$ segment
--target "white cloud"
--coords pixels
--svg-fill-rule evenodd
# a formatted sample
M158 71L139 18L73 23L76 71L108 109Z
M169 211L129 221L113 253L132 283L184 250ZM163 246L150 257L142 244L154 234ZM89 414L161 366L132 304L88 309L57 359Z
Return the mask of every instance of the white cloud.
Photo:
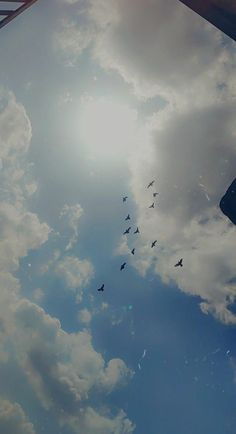
M116 385L122 383L122 381L131 375L132 375L123 361L124 360L118 359L113 359L111 360L110 360L102 376L102 384L106 387L108 391L112 390Z
M141 244L134 259L136 268L144 275L150 266L167 283L174 281L179 288L187 293L200 296L203 300L201 307L204 312L210 312L225 323L236 323L236 316L230 312L230 305L236 297L235 270L233 260L236 237L234 229L222 215L218 206L219 201L229 183L235 175L236 157L235 137L236 133L234 124L235 114L235 106L230 98L214 104L205 102L201 108L189 102L187 107L179 105L178 109L166 108L161 116L156 117L152 125L152 143L146 143L140 155L136 155L136 161L131 162L132 186L138 209L138 225L141 231ZM149 177L156 180L156 188L159 193L155 210L149 210L148 206L152 199L152 192L145 190ZM184 258L184 269L177 269L173 266L180 257ZM154 239L159 240L155 249L150 249L150 242ZM144 152L150 156L144 167L143 158Z
M11 271L15 271L19 265L19 259L27 255L29 250L38 248L42 244L47 241L50 230L46 223L40 223L37 215L26 210L24 206L19 202L13 205L6 202L0 202L0 213L1 223L0 234L1 238L0 245L0 252L1 262L0 269Z
M132 83L137 95L145 98L160 94L166 96L167 108L153 115L146 126L149 132L129 162L132 175L131 183L138 209L138 225L141 229L141 246L132 262L143 275L151 266L165 282L173 281L186 293L200 295L203 300L201 307L204 312L210 312L226 323L236 322L235 315L230 312L230 304L234 301L236 290L234 283L233 248L235 242L233 230L222 216L218 208L219 199L234 176L236 159L235 148L235 51L230 40L224 41L220 32L179 2L161 0L144 2L137 0L128 3L124 0L91 0L87 7L81 11L90 30L89 43L93 57L106 69L116 70L127 82ZM151 198L146 196L145 188L150 175L157 178L159 194L157 210L148 211ZM185 256L184 270L177 270L172 266L178 258ZM124 238L119 247L119 252L127 253L129 248ZM159 243L156 249L150 250L150 243L155 233Z
M23 106L17 101L12 93L7 94L1 93L1 99L0 122L0 155L3 162L16 161L18 153L25 153L29 147L32 134L30 121Z
M47 241L50 229L46 223L41 223L37 215L27 210L27 187L31 182L28 177L26 160L31 134L30 122L22 106L19 105L11 94L0 110L0 141L3 145L1 149L1 157L3 161L3 167L0 173L1 181L1 191L0 216L1 220L0 237L0 300L0 363L7 362L9 347L11 351L12 362L19 364L24 371L33 390L44 408L56 414L59 423L67 425L76 432L83 426L84 433L95 431L96 419L102 428L104 426L107 434L112 434L114 426L117 432L122 432L123 426L133 427L123 413L116 416L110 414L104 415L101 409L92 408L92 399L94 390L102 397L130 377L130 372L123 362L118 360L111 360L106 363L102 356L94 350L91 335L87 332L73 333L69 334L62 330L59 320L53 318L37 305L21 297L19 280L12 275L20 267L20 259L28 255L29 250L38 248ZM93 267L88 261L69 256L59 261L60 252L54 251L51 265L55 265L57 271L71 288L84 287L93 275ZM33 426L27 419L20 405L0 400L0 431L4 433L25 434L35 434ZM69 225L77 237L77 223L82 211L77 204L74 208L64 207L64 211L69 220ZM32 295L39 301L43 295L43 290L37 288ZM77 418L78 423L75 428L71 424L72 418ZM77 416L84 410L84 417ZM91 418L86 418L89 413Z
M68 422L69 426L73 429L75 433L80 434L131 434L135 427L126 417L125 413L121 410L116 417L111 419L107 413L108 412L103 411L104 414L100 414L90 407L89 407L84 410L81 410L79 417L74 417L70 418Z
M78 204L73 205L69 206L70 205L65 204L60 214L60 218L65 218L69 227L72 231L72 235L66 247L66 251L70 250L78 240L78 223L80 219L83 214L83 208Z
M45 295L43 290L40 288L36 288L33 292L33 297L36 302L41 302L44 297L44 295Z
M34 390L45 409L54 409L57 413L60 423L70 425L74 432L84 432L98 433L93 426L93 420L97 419L102 420L103 416L100 410L91 408L90 399L95 390L101 397L110 392L130 377L131 373L122 360L118 359L112 359L106 365L102 356L93 349L91 335L86 331L69 334L62 330L58 320L47 315L44 310L27 300L21 300L15 307L14 316L15 322L14 341L16 356L21 366L25 371ZM126 426L130 428L128 432L132 432L130 421L123 414L122 418L105 415L103 422L109 434L113 433L113 427L117 425L117 432L123 433L121 427ZM91 411L91 420L89 420L83 416ZM72 425L74 420L78 421L76 425Z
M133 84L136 94L144 98L160 94L170 99L176 94L184 96L186 92L195 95L195 99L201 99L205 94L204 90L207 82L208 94L209 99L217 92L217 86L225 82L226 64L230 79L228 83L231 94L235 94L235 80L234 75L235 57L234 52L223 48L221 32L208 23L180 2L169 0L145 1L137 0L130 2L123 0L91 0L86 7L79 4L76 10L79 18L74 13L73 31L68 32L68 23L61 26L60 38L62 50L74 63L85 48L89 46L94 57L100 64L105 69L118 71L126 82ZM81 22L85 23L84 27Z
M94 272L92 264L87 260L80 260L79 258L72 256L66 256L57 263L55 267L55 271L58 276L62 277L66 285L70 289L75 289L79 290L87 286L93 276Z
M50 258L48 259L46 263L44 263L41 265L39 270L40 274L44 274L48 272L52 266L56 265L55 264L59 259L61 255L61 254L60 250L56 249L55 249L52 254ZM57 233L56 236L58 235Z
M0 232L0 286L1 292L0 315L1 322L0 339L0 355L1 361L6 361L8 356L5 346L5 342L11 334L13 329L12 320L12 306L20 296L20 283L13 273L17 271L20 263L20 259L28 255L29 250L39 248L43 243L47 241L50 229L46 223L41 223L37 215L28 210L25 194L27 183L32 182L27 172L29 165L27 165L27 152L30 144L31 136L31 124L23 106L17 102L13 94L1 91L0 100L0 154L3 165L0 175L1 188L0 189L0 217L1 221Z
M33 425L28 421L24 412L19 404L15 403L14 404L6 400L0 399L0 432L3 434L36 434Z
M83 309L78 312L78 317L79 321L80 321L85 324L87 325L90 324L92 317L92 315L90 311L86 308Z
M89 44L91 40L91 34L89 29L81 21L79 26L75 21L68 18L62 19L59 27L57 31L54 36L53 45L55 50L58 54L66 66L74 66L78 58L84 50Z
M37 184L35 182L31 182L31 183L25 185L26 192L28 196L32 196L37 190Z

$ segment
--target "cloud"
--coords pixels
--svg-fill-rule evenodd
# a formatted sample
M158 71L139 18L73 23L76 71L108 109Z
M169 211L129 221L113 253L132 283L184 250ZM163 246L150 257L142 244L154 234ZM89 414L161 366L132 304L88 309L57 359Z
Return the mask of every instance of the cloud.
M121 410L116 417L112 419L107 416L107 414L100 414L90 407L88 407L85 411L81 411L80 417L74 417L69 420L69 426L73 429L75 433L82 434L109 434L113 433L118 434L131 434L135 427L126 417L125 413Z
M1 90L0 95L0 155L2 163L2 169L0 173L0 181L1 185L0 192L0 217L1 221L0 232L0 290L1 288L0 317L1 326L0 335L0 356L1 362L6 361L8 356L5 343L12 332L13 327L12 318L12 312L11 308L20 296L20 281L13 275L19 268L21 258L28 256L29 250L38 248L47 241L50 231L49 226L45 223L41 223L37 215L28 210L26 188L27 184L33 182L28 173L27 152L30 146L31 134L31 126L30 121L23 106L17 102L13 94Z
M117 426L117 432L122 432L121 427L126 424L131 430L131 424L124 416L120 417L106 416L103 420L101 410L91 408L90 400L95 392L101 396L110 392L129 378L132 374L121 359L112 359L106 364L101 355L93 349L91 335L86 331L69 334L62 330L59 320L53 318L45 313L43 309L27 300L21 300L15 306L14 318L15 322L15 329L13 341L15 346L15 353L19 363L26 373L29 381L44 408L48 410L53 409L57 414L61 424L71 425L75 432L85 432L90 429L92 434L97 432L93 425L93 418L103 421L105 432L112 434L113 426ZM86 414L91 412L91 419L87 420ZM74 420L78 421L76 425L72 425Z
M88 325L90 324L92 317L92 315L90 311L86 308L85 308L81 310L80 310L78 314L78 317L79 321L80 321L85 324Z
M235 53L231 42L219 31L179 2L159 0L155 2L137 0L128 3L123 0L93 0L77 11L87 24L86 32L90 31L90 37L85 44L93 57L104 69L117 71L126 82L131 83L138 97L147 98L160 94L166 98L166 107L153 115L146 122L147 133L143 142L129 161L132 176L131 184L138 209L137 223L142 232L138 255L132 259L134 265L143 276L150 267L167 283L174 282L186 293L202 296L201 310L210 312L226 323L235 323L236 317L230 310L236 294L234 267L232 263L234 239L234 232L218 210L218 201L235 175L235 73ZM145 195L144 188L150 178L156 177L160 194L158 201L158 210L148 211L151 198ZM179 257L185 257L183 270L177 270L172 266ZM158 247L150 251L150 242L157 231ZM128 252L127 240L123 239L117 251Z
M19 153L23 154L27 151L29 147L32 134L31 126L30 121L22 104L17 102L13 94L1 91L0 123L0 153L3 164L6 162L12 161L16 162L17 154Z
M16 271L19 265L19 259L27 255L29 249L36 249L48 239L50 229L46 223L40 223L38 216L27 209L25 193L29 194L28 188L31 184L31 193L34 182L29 183L28 180L26 154L29 147L32 133L30 121L23 106L16 101L13 93L2 93L0 100L0 155L3 165L0 175L1 186L0 193L0 216L1 220L0 237L0 252L1 264L0 269L6 272Z
M66 284L67 288L71 289L76 290L77 294L77 302L81 301L83 294L83 288L89 284L94 274L94 270L92 265L90 261L86 260L80 260L79 258L72 256L66 256L57 263L55 267L55 273L64 280L65 284Z
M25 185L26 194L30 197L31 196L37 191L37 184L35 182L31 182L31 183Z
M20 405L16 403L12 403L6 400L0 399L0 432L10 434L36 434L33 425L28 421L24 412Z
M48 240L50 229L46 223L41 223L37 215L27 208L27 185L34 181L30 179L28 174L27 153L30 144L31 132L30 122L22 106L17 103L13 95L8 95L4 101L0 101L0 143L3 143L1 154L3 165L0 175L1 179L0 228L0 354L1 363L6 362L10 353L12 363L17 363L24 372L33 391L44 409L53 413L59 423L67 426L75 432L98 432L96 424L108 434L125 432L122 428L127 426L132 432L132 424L122 412L112 415L107 409L105 414L103 405L93 408L93 393L100 397L99 402L109 393L130 378L131 373L122 360L114 359L106 362L101 355L93 349L91 334L85 331L77 333L68 333L63 330L58 319L53 318L37 305L26 299L22 299L20 281L13 275L19 269L21 258L26 257L30 249L37 249ZM93 268L89 261L70 256L60 260L60 252L54 251L52 262L58 274L64 278L67 285L73 289L87 285L93 274ZM0 431L4 433L24 434L35 434L33 426L27 419L21 407L8 401L0 400ZM77 223L82 212L81 207L77 205L73 207L64 206L63 212L73 233L77 236ZM40 300L45 290L39 288L32 293L36 300ZM77 420L77 424L73 426L72 420Z
M90 42L92 37L89 29L88 29L83 21L79 20L78 16L78 22L68 18L61 19L58 29L54 35L53 44L54 49L64 64L67 66L73 67L75 65L78 58L82 53L86 49Z
M207 101L200 107L191 103L186 107L179 104L178 110L167 107L160 116L156 116L152 126L151 142L145 144L142 151L130 165L132 173L132 187L138 210L138 225L141 231L141 243L134 264L143 275L150 267L167 283L175 282L179 288L188 294L199 295L203 301L201 305L203 312L209 312L225 323L236 323L236 317L230 310L230 305L234 302L236 295L234 258L235 231L221 213L218 204L221 197L227 186L235 175L236 156L235 137L235 104L230 98L214 104ZM152 198L151 192L145 188L150 177L156 179L156 188L159 193L155 210L149 210L148 206ZM184 267L180 270L173 267L180 257L184 257ZM153 239L158 239L156 249L150 249L150 244ZM143 161L144 152L149 155L144 166ZM128 246L122 246L123 250Z
M19 259L27 255L29 250L38 248L42 244L47 241L50 229L46 223L40 223L37 215L26 210L23 204L17 201L14 205L7 202L0 202L0 213L1 223L0 234L1 238L0 245L0 253L1 261L0 270L17 271L19 264Z
M69 206L70 205L65 204L60 214L60 218L63 218L67 220L67 223L69 227L72 231L72 235L66 247L66 251L70 250L78 240L78 223L80 219L84 212L82 207L78 204L73 205Z
M41 265L39 270L40 274L44 274L48 272L49 272L50 268L56 264L56 263L59 259L61 255L61 254L60 250L56 249L52 252L52 253L51 257L48 259L46 263L44 263ZM58 235L57 233L56 235Z
M45 295L43 290L40 288L36 288L33 292L33 297L36 302L41 302L44 297L44 295Z
M166 0L148 1L137 0L130 2L123 0L91 0L86 7L78 4L74 11L73 31L67 32L68 24L62 24L60 33L61 49L74 63L88 46L93 57L104 69L117 71L125 81L133 85L136 95L145 98L160 95L165 96L168 100L176 95L185 95L187 82L187 93L195 94L195 98L200 100L204 93L205 86L201 86L203 81L208 85L208 96L216 93L218 85L225 81L225 65L228 64L228 72L234 84L233 92L235 95L235 80L234 76L235 56L232 51L226 49L222 43L222 33L178 1ZM76 20L76 11L79 16Z

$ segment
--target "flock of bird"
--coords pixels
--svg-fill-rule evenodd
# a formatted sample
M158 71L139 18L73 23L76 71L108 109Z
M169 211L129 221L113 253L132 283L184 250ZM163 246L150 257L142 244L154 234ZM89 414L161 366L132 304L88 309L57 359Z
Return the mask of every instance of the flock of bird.
M183 258L181 258L175 265L175 267L183 267ZM129 226L123 233L123 235L126 235L130 234L131 228L131 226ZM152 180L147 186L147 190L148 189L154 185L155 181L156 180ZM123 262L120 267L120 271L124 270L124 269L127 264L126 262ZM151 244L151 248L153 248L156 246L157 240L154 240ZM104 291L105 284L101 284L103 285L99 288L98 287L98 291ZM127 221L131 220L130 214L129 213L125 219L125 221ZM135 231L132 233L136 234L139 234L140 232L138 226ZM128 197L129 196L125 196L122 198L123 202L123 203L127 201ZM154 208L155 206L155 202L154 202L147 208ZM157 192L153 192L153 198L155 198L158 194ZM131 254L134 255L135 253L135 248L134 248L131 250Z

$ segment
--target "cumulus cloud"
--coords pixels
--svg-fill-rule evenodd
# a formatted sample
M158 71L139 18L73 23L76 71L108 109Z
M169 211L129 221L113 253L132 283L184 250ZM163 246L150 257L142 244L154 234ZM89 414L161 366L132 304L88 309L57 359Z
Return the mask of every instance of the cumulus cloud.
M0 355L1 361L7 361L7 352L4 346L5 342L12 332L12 306L20 296L20 282L13 274L19 269L20 259L28 255L29 250L38 248L47 241L50 230L49 226L45 223L41 223L37 215L28 210L25 195L29 181L27 158L27 152L29 148L31 137L31 126L30 121L23 106L17 102L13 94L1 91L0 94L0 155L2 163L2 169L0 173L0 180L1 184L0 193L0 217L1 221L0 234L0 286L1 292L0 315L1 328L0 333Z
M106 413L104 414L100 414L90 407L80 412L80 418L76 417L70 418L68 422L69 426L73 429L75 433L80 434L108 434L112 433L119 434L131 434L135 427L126 417L125 413L121 410L116 417L112 419L108 417Z
M34 429L33 424L28 421L26 416L22 408L19 404L15 403L14 404L6 400L0 399L0 432L10 434L34 434L36 433Z
M66 256L58 262L55 267L55 273L64 280L65 285L70 289L76 290L77 296L77 302L80 302L82 300L83 292L83 288L87 286L94 274L93 266L90 261L86 260L87 259L81 260L77 257L71 256Z
M44 310L27 300L21 300L15 307L14 317L15 323L14 341L16 350L16 356L21 366L25 371L32 386L45 410L54 409L57 413L61 424L67 424L77 432L86 432L90 429L92 433L97 431L92 431L93 422L97 418L102 420L103 414L97 409L93 409L89 403L94 391L102 395L110 392L130 377L131 373L123 361L119 359L112 359L106 364L101 354L97 353L93 348L91 336L87 331L69 334L62 330L59 320L47 315ZM113 433L113 426L117 426L117 433L123 433L122 427L126 425L131 429L127 433L132 431L132 425L123 413L122 417L104 416L103 424L109 434ZM85 415L91 412L91 420L86 419ZM77 420L77 424L73 424L73 420Z
M92 314L91 313L87 308L80 310L78 314L78 320L87 325L90 324L92 318Z
M16 101L15 96L11 93L7 93L1 92L0 123L0 129L1 133L0 138L1 147L0 154L4 166L4 162L9 161L16 160L17 156L15 152L25 153L29 147L32 134L30 121L22 104Z
M28 250L37 248L47 240L50 230L46 223L40 223L39 219L37 215L26 210L23 204L18 202L13 205L6 202L1 202L0 207L1 226L0 231L1 238L0 245L0 250L1 264L0 269L11 271L15 271L19 265L19 258L26 256L28 252Z
M206 100L201 107L189 103L188 107L179 106L178 111L172 108L166 108L160 116L156 117L152 127L152 142L146 145L145 150L151 157L144 168L142 152L136 159L135 163L131 163L133 191L138 208L138 222L142 235L142 242L135 266L144 274L150 266L166 283L175 282L179 288L187 293L200 296L203 300L201 307L203 311L212 313L219 319L226 323L236 323L236 317L229 309L236 296L235 271L233 261L235 240L235 230L222 215L218 206L219 201L227 186L235 175L236 156L235 135L235 106L231 98L213 105ZM147 208L153 197L144 190L151 173L151 178L155 178L159 194L156 207L153 211ZM184 257L184 266L182 270L176 270L173 266L180 257ZM159 241L155 250L150 250L150 243L153 237ZM122 246L123 250L128 246Z
M235 95L235 83L234 74L235 56L223 47L221 33L184 5L177 1L167 0L148 1L137 0L130 2L123 0L91 0L86 7L78 3L76 10L79 17L76 21L76 12L72 32L66 35L67 24L62 25L60 37L66 46L61 42L61 48L74 62L85 48L90 47L93 56L104 69L117 71L127 82L132 84L137 95L144 98L156 95L163 95L169 99L176 94L186 94L186 84L197 99L204 93L203 80L207 83L209 95L211 88L214 95L218 85L222 84L226 73L225 64L228 63L228 72L234 83L232 91ZM81 16L86 24L84 28L81 24ZM73 34L76 28L79 35Z

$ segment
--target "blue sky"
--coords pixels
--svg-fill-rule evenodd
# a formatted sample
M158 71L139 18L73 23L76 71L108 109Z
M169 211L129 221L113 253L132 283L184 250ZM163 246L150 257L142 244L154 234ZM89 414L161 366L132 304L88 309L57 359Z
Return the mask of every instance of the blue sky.
M227 37L177 1L69 0L39 1L1 31L0 144L1 171L0 210L1 299L0 308L0 434L39 434L46 433L77 434L198 434L207 432L234 434L236 424L235 347L235 228L221 212L217 204L235 175L235 46ZM184 257L184 268L174 268L175 262ZM122 235L129 224L133 228L127 237ZM96 292L103 282L106 286L104 292ZM153 178L156 184L148 190L147 185ZM124 271L120 272L121 262L128 262ZM128 212L132 218L130 224L125 221ZM158 244L151 250L151 242L156 239ZM141 234L132 234L138 225ZM121 202L124 195L129 196L126 203ZM156 208L148 209L154 200ZM153 199L153 191L160 193ZM135 256L129 253L135 247Z

